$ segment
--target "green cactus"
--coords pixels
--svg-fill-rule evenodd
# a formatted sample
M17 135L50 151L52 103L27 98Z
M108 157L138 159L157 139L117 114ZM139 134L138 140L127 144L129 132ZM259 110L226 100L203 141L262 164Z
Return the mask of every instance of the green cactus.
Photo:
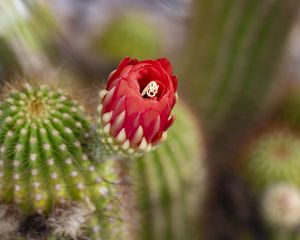
M103 55L110 60L116 60L118 61L125 56L130 56L135 57L140 59L149 58L153 58L158 57L159 50L160 44L158 33L158 31L151 22L148 22L144 15L138 14L133 14L131 15L126 15L115 19L111 22L100 36L96 38L92 44L92 48Z
M92 218L90 226L95 226L89 235L101 237L105 237L110 228L116 227L110 221L109 216L114 214L113 205L115 198L114 188L112 183L116 181L112 163L108 161L95 165L93 157L89 153L86 143L90 138L91 123L76 102L61 91L52 89L47 86L35 87L29 84L10 91L0 104L0 157L0 172L1 182L0 201L2 205L12 205L20 210L25 217L37 213L45 215L54 235L76 238L83 231L82 226ZM77 221L79 225L72 228L72 222ZM101 232L96 230L101 228ZM104 215L109 212L108 216Z
M250 147L249 152L245 160L246 169L248 179L253 188L257 191L261 191L271 184L278 182L285 182L295 184L300 186L300 178L299 174L300 170L300 164L299 160L300 156L300 138L289 130L285 129L277 129L266 133L256 139Z
M185 67L186 76L190 83L187 87L187 95L190 99L192 104L202 111L203 122L206 128L214 134L220 134L223 138L225 130L230 133L244 130L256 120L265 109L264 107L267 101L269 90L274 82L274 74L276 74L289 31L296 16L299 4L298 0L280 1L264 1L256 0L236 1L228 0L220 2L215 0L200 0L195 3L196 15L189 44L188 59L189 65ZM198 101L194 101L194 96L198 96Z
M293 86L293 90L287 92L283 98L282 98L280 103L278 107L275 111L274 117L275 121L285 124L297 131L299 131L300 129L300 87L297 83L297 85Z
M23 72L29 73L29 75L33 73L44 73L45 69L49 69L51 67L51 63L60 63L59 60L60 51L56 45L58 37L59 29L55 21L55 19L52 15L46 2L40 1L9 1L5 0L0 3L1 10L2 8L0 19L0 35L7 40L10 46L18 57L18 61L22 68Z
M132 165L131 174L133 178L132 182L137 186L137 208L139 209L140 219L139 230L141 235L139 239L148 240L162 240L199 239L199 230L195 224L195 220L199 211L198 207L200 201L203 197L205 175L202 158L204 154L202 137L196 122L189 109L180 100L175 108L176 120L168 132L168 139L155 150L138 159Z
M10 79L14 77L15 75L20 74L21 71L21 67L14 52L13 51L6 40L6 39L0 36L0 81Z

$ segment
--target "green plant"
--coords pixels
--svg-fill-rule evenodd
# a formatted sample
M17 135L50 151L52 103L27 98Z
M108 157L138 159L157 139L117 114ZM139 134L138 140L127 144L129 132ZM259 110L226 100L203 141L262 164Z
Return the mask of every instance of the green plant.
M81 235L83 226L94 215L93 224L97 224L102 230L101 235L103 237L108 234L109 217L105 217L106 210L113 216L113 203L116 197L113 185L117 178L111 163L103 161L96 165L94 157L90 154L86 142L92 138L91 123L84 111L74 100L60 90L44 85L31 85L27 83L17 87L12 86L5 88L3 99L0 106L0 123L1 169L0 173L1 181L1 192L0 196L2 207L10 206L15 209L20 217L16 217L14 227L9 229L1 228L1 235L19 234L30 238L33 233L27 226L36 218L30 218L36 215L45 217L47 229L56 236L62 236L75 238ZM3 216L0 225L7 220Z

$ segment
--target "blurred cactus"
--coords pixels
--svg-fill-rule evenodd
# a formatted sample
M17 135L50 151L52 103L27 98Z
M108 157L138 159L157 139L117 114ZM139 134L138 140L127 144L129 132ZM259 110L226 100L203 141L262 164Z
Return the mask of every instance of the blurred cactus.
M262 208L263 216L269 225L275 228L291 229L295 229L299 226L300 222L300 191L296 186L283 183L279 183L269 187L266 191L263 198L262 204Z
M275 109L275 113L273 117L276 121L282 124L286 125L294 130L299 131L300 129L300 90L298 84L295 84L297 85L293 86L293 90L289 89L282 98L280 103L278 107Z
M120 16L113 19L111 23L109 23L101 34L93 40L92 47L99 55L104 57L110 61L119 61L125 56L129 56L134 57L139 59L152 58L157 58L159 55L159 51L161 43L159 37L159 31L144 15L140 14L136 14L132 13L131 15Z
M228 130L233 131L244 130L246 126L250 126L265 109L265 102L269 94L268 90L274 81L274 75L277 71L280 60L290 27L296 15L299 4L298 0L278 1L253 1L249 0L237 2L229 0L223 1L221 5L218 1L201 0L196 2L197 18L194 24L190 45L189 64L186 68L189 81L188 96L200 96L197 101L190 100L195 106L202 110L204 121L210 131L215 132Z
M248 156L245 158L245 162L247 170L247 175L250 183L255 191L261 191L271 184L278 182L286 182L296 184L300 187L300 174L299 176L300 168L300 140L298 136L286 129L275 129L263 134L254 140L252 146L250 147Z
M203 200L203 196L205 189L205 172L202 160L204 155L204 150L201 133L193 116L188 108L184 104L179 102L175 108L175 113L177 117L176 121L169 131L167 140L155 151L147 154L133 163L132 174L137 184L138 203L138 207L140 214L140 223L141 239L146 240L154 239L159 240L164 240L199 239L200 231L196 225L199 209L199 202Z
M300 1L295 0L281 1L277 0L271 1L267 0L259 1L253 0L237 1L228 0L224 1L199 0L195 2L195 18L191 30L188 44L189 49L184 49L187 56L183 71L188 81L185 91L186 96L202 118L206 139L209 144L207 158L211 172L212 188L207 209L205 225L205 239L241 239L245 232L251 232L253 238L263 238L265 233L259 221L256 211L245 212L245 206L250 210L254 204L249 198L241 200L240 196L248 196L250 189L245 188L241 178L236 178L238 174L233 166L245 137L256 127L256 123L269 113L268 102L279 67L288 34L299 8ZM260 180L265 176L258 175ZM236 179L233 183L231 179Z
M0 80L1 82L15 77L17 75L21 73L21 67L17 58L17 57L9 45L5 38L4 38L0 36Z
M46 3L42 1L36 0L26 2L19 0L9 1L5 0L0 3L0 10L1 14L0 21L0 35L7 40L11 48L14 50L25 73L41 73L48 69L51 61L57 61L59 53L57 48L54 47L55 40L57 36L58 29L53 16L52 16Z

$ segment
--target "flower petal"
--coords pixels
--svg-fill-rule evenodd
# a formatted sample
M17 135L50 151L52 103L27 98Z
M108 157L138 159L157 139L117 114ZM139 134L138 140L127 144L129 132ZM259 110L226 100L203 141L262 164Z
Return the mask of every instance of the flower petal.
M172 76L172 68L171 64L168 59L164 58L160 58L162 59L157 59L157 60L168 74L171 76Z

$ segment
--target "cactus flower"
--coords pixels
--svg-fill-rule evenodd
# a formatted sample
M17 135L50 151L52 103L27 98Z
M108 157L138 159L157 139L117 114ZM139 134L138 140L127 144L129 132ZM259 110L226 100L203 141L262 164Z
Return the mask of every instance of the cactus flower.
M172 67L169 61L165 58L154 60L148 60L140 61L126 57L119 65L109 76L106 88L100 92L100 104L98 110L100 114L100 133L102 137L102 141L107 149L115 153L126 154L142 153L146 151L150 151L155 145L166 138L166 130L170 127L174 120L172 113L177 97L177 77L172 75Z

